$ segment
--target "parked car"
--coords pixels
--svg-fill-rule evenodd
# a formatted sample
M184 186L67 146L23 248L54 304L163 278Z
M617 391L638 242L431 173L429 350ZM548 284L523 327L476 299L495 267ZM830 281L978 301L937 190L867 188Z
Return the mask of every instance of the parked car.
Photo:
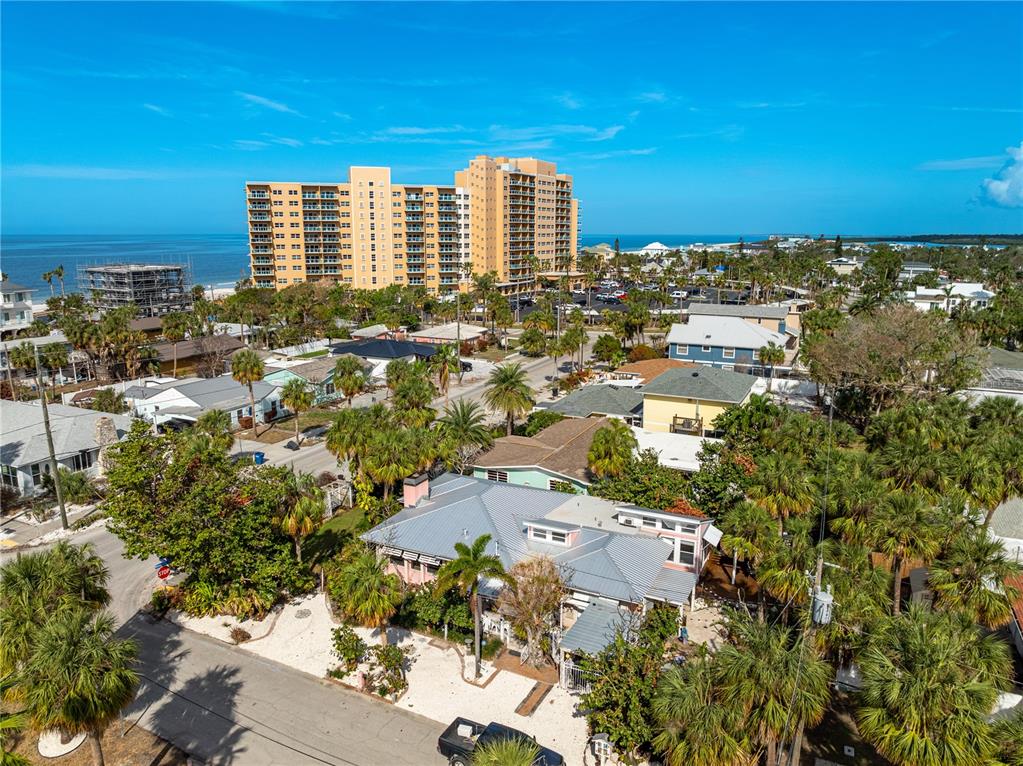
M675 290L670 293L670 298L677 300L683 299L687 297L686 291L682 290Z
M536 745L536 740L521 731L493 722L485 725L458 716L439 737L437 751L446 758L451 766L470 766L473 760L472 755L476 748L488 742L510 739L525 740ZM539 752L532 766L563 766L564 760L560 754L539 745Z

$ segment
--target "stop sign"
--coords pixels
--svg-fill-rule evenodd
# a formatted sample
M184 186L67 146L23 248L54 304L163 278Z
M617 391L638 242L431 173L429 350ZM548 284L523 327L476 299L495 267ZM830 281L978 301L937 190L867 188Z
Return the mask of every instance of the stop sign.
M161 579L167 579L171 573L171 568L165 565L160 567L157 571L157 576Z

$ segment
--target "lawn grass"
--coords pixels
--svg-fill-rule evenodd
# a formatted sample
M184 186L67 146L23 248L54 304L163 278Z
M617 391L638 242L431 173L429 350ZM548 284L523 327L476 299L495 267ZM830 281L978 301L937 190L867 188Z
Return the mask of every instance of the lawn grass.
M304 558L313 566L327 561L355 538L358 529L364 520L365 514L361 509L354 509L342 510L322 525L314 534L309 537L303 545Z

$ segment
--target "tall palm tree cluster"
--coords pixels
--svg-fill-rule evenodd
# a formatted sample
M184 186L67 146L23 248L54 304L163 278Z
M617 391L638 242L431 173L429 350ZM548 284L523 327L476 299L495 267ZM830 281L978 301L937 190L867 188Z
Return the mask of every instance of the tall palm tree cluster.
M485 414L477 403L461 400L449 403L439 416L429 405L438 394L424 367L392 363L388 369L389 382L393 387L392 408L380 403L365 408L345 409L337 414L326 433L326 447L341 462L349 465L352 476L368 478L380 486L385 503L390 496L395 484L415 473L430 469L438 462L451 469L461 470L475 453L492 445L493 438L485 423ZM441 375L449 374L450 367L440 367Z
M9 562L0 571L0 674L5 708L15 710L14 724L27 724L33 731L57 730L68 735L87 734L95 766L103 766L104 760L101 739L106 729L134 697L138 679L133 667L137 651L134 641L115 638L114 618L102 609L109 603L107 569L89 545L77 546L62 541L45 552L27 554ZM9 738L5 736L4 763L19 763L5 753Z
M901 766L989 763L1003 751L1004 731L987 723L996 695L1011 682L1008 647L989 632L1011 620L1011 600L1020 595L1008 581L1022 571L986 529L993 511L1004 499L1023 494L1023 406L1007 398L988 399L974 406L952 397L905 404L874 417L861 439L837 422L830 430L826 419L784 411L759 397L716 421L725 433L723 446L709 456L693 487L720 501L721 548L733 558L729 573L741 599L758 592L757 618L732 637L731 647L751 642L748 632L809 626L811 581L819 556L824 560L822 583L835 597L831 623L776 641L802 653L802 683L788 694L795 702L816 688L808 675L809 663L856 664L862 672L863 689L856 697L856 715L862 736L890 761ZM766 702L712 713L725 728L742 718L744 737L695 739L694 726L677 727L683 712L697 710L703 701L742 698L718 674L732 649L726 647L715 659L687 667L665 690L658 711L666 723L658 742L672 764L705 752L705 763L745 763L760 750L770 762L797 747L797 723L812 726L820 715L800 712L787 702L777 708L788 721L784 734L765 719L750 727L749 710L767 716ZM908 571L924 567L932 604L905 606L904 589ZM738 673L766 692L768 678L757 679L760 666ZM752 579L735 580L740 561ZM745 655L752 663L767 647Z

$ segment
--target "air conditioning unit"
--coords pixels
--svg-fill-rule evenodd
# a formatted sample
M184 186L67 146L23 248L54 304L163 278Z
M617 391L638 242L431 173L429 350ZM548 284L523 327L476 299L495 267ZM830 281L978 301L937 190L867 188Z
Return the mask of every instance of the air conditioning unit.
M634 518L626 516L624 517L620 517L620 521L622 525L629 526L634 526Z

